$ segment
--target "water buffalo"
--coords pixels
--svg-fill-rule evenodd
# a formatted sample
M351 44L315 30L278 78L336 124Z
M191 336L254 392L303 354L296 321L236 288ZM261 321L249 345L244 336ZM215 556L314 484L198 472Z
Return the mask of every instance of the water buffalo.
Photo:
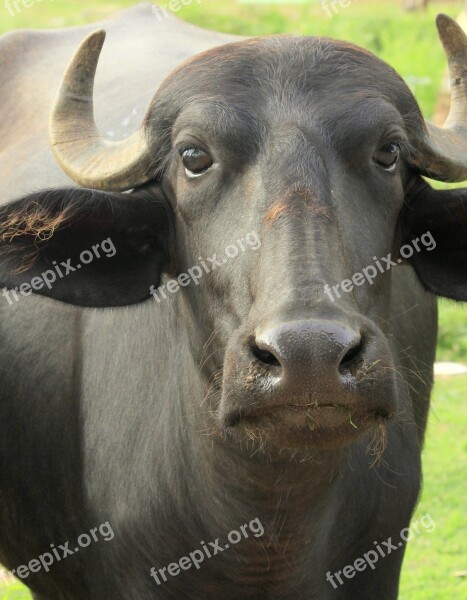
M0 561L24 581L40 600L218 599L389 600L396 599L406 534L421 487L421 452L428 411L436 338L436 296L466 300L466 190L436 191L421 176L447 181L467 180L467 39L455 22L442 14L436 21L452 72L452 109L444 129L425 122L412 94L394 70L364 49L326 38L285 36L244 39L204 31L170 17L156 18L150 5L140 5L100 25L52 32L16 32L0 38L1 107L0 318Z

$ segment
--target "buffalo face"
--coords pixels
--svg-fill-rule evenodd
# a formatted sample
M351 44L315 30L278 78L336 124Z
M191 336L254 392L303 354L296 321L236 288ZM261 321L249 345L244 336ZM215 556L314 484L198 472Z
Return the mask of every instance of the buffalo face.
M327 40L284 38L234 44L203 54L181 70L160 89L146 122L153 133L153 153L165 156L163 188L176 214L178 272L186 272L203 257L217 256L219 264L200 285L185 290L197 322L204 325L205 335L197 356L210 387L211 431L239 442L250 441L259 448L330 448L345 445L371 430L384 438L384 423L407 412L407 398L402 397L396 350L391 341L392 296L403 285L418 285L396 270L411 269L398 252L402 244L411 241L412 230L404 223L403 210L420 181L410 164L415 153L411 132L424 129L424 122L413 96L393 69L360 49ZM226 250L245 238L253 231L262 245L229 261ZM377 274L346 293L338 284L371 266ZM160 143L170 122L172 139ZM424 256L432 251L415 237Z

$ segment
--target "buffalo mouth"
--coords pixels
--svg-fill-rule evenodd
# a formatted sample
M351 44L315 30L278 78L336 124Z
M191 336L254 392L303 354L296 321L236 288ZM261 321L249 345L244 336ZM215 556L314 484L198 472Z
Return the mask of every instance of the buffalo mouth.
M391 350L384 334L373 324L367 320L355 317L357 324L350 325L345 321L318 319L283 319L278 326L266 326L255 338L254 347L246 336L234 335L225 354L221 394L217 410L217 421L221 428L241 443L243 439L258 440L262 447L319 448L335 448L344 446L363 437L370 429L382 427L398 410L398 390Z
M226 418L225 425L228 430L235 434L244 432L251 441L256 439L285 447L295 448L300 447L314 447L318 449L338 448L347 445L360 438L371 429L383 425L392 418L393 414L389 407L382 407L366 408L358 406L334 403L319 404L315 403L311 404L291 403L271 406L232 411Z

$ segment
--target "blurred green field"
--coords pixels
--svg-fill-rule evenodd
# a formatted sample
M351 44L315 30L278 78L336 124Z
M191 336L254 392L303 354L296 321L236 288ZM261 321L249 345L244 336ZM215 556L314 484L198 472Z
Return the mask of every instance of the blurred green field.
M329 36L349 40L367 48L392 65L405 79L414 92L426 116L430 118L435 108L439 89L446 63L434 23L435 15L441 11L456 17L460 13L462 1L433 2L426 12L404 13L397 2L385 0L355 0L332 17L328 17L319 1L273 3L226 0L194 0L191 4L182 8L176 15L202 27L247 35L287 33ZM467 376L437 380L424 457L425 487L417 515L429 512L437 524L435 531L416 538L410 543L404 565L400 600L455 600L467 597L467 581L453 573L467 570L466 531L462 511L464 505L465 487L461 466L465 464L467 449L467 411L464 400L467 394ZM123 7L134 5L131 0L98 1L84 0L35 0L30 8L24 8L12 17L5 6L5 0L0 0L0 33L19 28L55 28L96 21ZM467 362L467 306L443 300L440 304L440 324L437 360ZM0 583L0 600L25 600L30 597L20 584L2 588Z
M431 533L424 532L409 542L402 573L400 600L459 600L467 598L467 578L457 576L459 572L467 570L467 531L465 515L465 472L467 448L467 406L465 401L467 394L467 376L454 378L440 379L436 381L432 401L432 407L423 458L424 464L424 489L414 520L429 512L436 524L436 529Z

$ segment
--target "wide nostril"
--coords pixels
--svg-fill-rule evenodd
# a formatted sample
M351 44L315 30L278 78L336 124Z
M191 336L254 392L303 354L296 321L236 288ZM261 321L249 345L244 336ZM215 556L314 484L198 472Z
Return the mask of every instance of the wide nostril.
M342 376L346 378L350 375L355 378L362 364L363 356L366 351L366 342L362 333L332 324L322 323L296 322L280 327L268 330L251 336L248 341L250 356L255 358L257 362L265 368L273 369L275 374L279 375L279 368L284 379L296 378L312 373L318 378L326 376L331 377Z
M358 367L361 356L364 350L364 343L363 339L361 339L353 345L346 353L342 359L339 366L339 372L342 374L350 373L354 374L355 369Z
M256 342L253 339L250 343L250 347L253 355L262 363L271 366L276 366L280 367L281 365L279 361L273 353L268 350L260 348Z

